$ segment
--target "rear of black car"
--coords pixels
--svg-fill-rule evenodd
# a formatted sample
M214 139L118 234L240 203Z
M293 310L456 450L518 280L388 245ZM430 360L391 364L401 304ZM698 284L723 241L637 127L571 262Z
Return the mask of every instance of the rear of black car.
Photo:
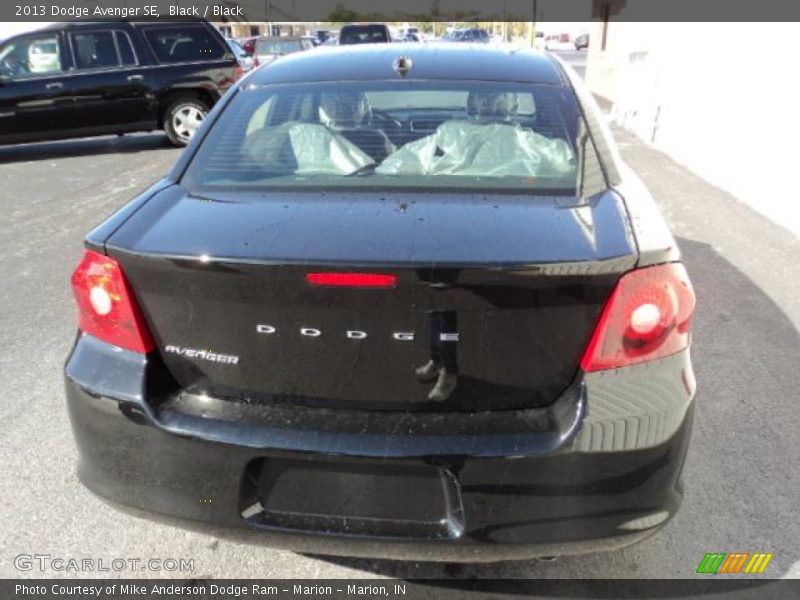
M434 80L430 77L278 84L252 80L231 99L174 173L91 234L87 254L73 276L82 329L66 368L69 408L80 451L80 476L87 486L104 496L171 515L263 529L266 542L306 551L437 560L486 560L583 552L622 546L650 534L676 512L680 499L679 477L687 445L694 385L688 350L694 296L684 270L671 253L647 253L642 224L627 215L642 213L608 177L615 171L605 137L555 65L545 82Z

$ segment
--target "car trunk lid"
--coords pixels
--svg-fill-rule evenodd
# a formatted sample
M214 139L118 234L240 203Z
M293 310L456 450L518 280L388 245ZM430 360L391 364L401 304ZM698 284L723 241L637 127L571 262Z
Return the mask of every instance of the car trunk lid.
M161 359L183 389L249 402L280 402L381 410L485 410L547 405L573 381L582 353L602 307L619 276L635 264L635 252L620 197L609 191L581 205L567 198L468 194L402 194L295 192L201 198L191 196L178 185L159 192L107 241L108 252L120 261L156 341ZM308 273L380 274L396 277L395 285L379 287L312 285Z

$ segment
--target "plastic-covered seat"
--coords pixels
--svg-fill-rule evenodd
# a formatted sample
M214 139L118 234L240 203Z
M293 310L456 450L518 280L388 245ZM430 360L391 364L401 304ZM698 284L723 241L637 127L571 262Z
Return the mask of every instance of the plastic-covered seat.
M342 92L324 95L320 98L319 109L319 115L321 123L340 133L377 162L381 162L395 150L395 146L382 130L373 126L373 115L368 99L364 93Z
M301 174L305 173L346 175L374 162L372 158L351 141L342 132L334 131L322 124L297 122L292 121L273 127L265 127L248 135L243 148L244 164L277 174Z
M377 174L442 175L544 177L558 177L572 172L575 168L573 152L568 143L561 139L551 139L512 123L484 122L468 120L453 120L442 123L432 135L407 144L384 160L376 170Z

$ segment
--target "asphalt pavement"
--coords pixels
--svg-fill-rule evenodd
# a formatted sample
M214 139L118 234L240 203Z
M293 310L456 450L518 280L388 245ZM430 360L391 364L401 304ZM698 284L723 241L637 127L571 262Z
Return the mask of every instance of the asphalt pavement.
M76 454L63 400L62 367L75 334L76 315L68 279L80 256L85 233L168 169L179 153L160 135L140 135L0 148L0 332L0 382L6 398L0 404L0 577L66 575L55 570L18 572L13 563L18 554L45 554L61 558L193 558L195 571L178 575L196 577L441 577L691 578L705 552L759 551L776 553L767 575L800 577L800 525L796 517L800 487L797 469L800 464L800 243L793 235L629 135L616 132L623 156L648 184L677 235L698 296L693 353L699 387L694 435L685 471L686 500L679 514L662 532L633 547L616 552L564 558L554 562L522 561L479 566L314 557L270 549L263 534L225 530L166 519L109 505L79 485L75 472ZM170 573L127 571L110 574L125 577L175 575Z
M588 51L586 49L582 50L563 50L555 51L554 53L561 57L566 62L577 72L580 77L585 77L585 71L586 73Z

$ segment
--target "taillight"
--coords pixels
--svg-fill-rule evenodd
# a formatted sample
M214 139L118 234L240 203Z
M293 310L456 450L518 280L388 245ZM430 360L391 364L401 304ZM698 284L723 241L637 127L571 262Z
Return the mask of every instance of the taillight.
M311 285L318 286L348 287L367 288L392 288L396 286L397 282L397 276L392 274L359 273L347 272L323 272L321 273L310 273L306 274L306 279Z
M139 353L147 353L155 347L146 324L139 310L119 264L112 258L87 249L71 278L73 289L79 310L79 328L84 332L110 344Z
M605 306L581 361L583 371L594 371L617 368L669 356L689 346L690 331L695 302L694 292L685 269L681 263L672 263L630 271L620 279Z

